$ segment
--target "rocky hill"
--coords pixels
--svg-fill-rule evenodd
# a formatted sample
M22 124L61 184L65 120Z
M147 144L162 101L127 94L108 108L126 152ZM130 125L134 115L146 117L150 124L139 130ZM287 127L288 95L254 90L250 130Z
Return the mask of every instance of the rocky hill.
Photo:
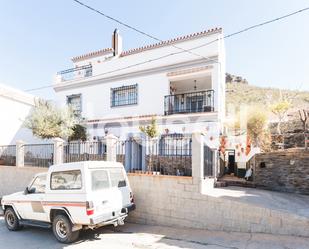
M271 88L267 88L259 87L251 85L244 79L238 76L234 76L233 80L227 81L226 86L226 105L234 105L238 110L242 106L246 105L249 106L260 106L264 109L277 101L282 97L289 100L292 104L291 111L292 113L300 109L309 109L309 91L301 91L282 89ZM236 78L240 81L235 81Z
M226 83L235 83L244 84L248 84L248 81L242 77L240 76L235 75L227 73L226 74Z

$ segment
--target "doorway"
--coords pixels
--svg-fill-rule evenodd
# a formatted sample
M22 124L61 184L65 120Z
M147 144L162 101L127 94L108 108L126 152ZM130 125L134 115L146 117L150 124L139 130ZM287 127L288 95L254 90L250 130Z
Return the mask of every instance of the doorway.
M227 151L228 155L228 169L227 167L228 172L226 173L231 174L235 174L235 150L229 150L231 151Z

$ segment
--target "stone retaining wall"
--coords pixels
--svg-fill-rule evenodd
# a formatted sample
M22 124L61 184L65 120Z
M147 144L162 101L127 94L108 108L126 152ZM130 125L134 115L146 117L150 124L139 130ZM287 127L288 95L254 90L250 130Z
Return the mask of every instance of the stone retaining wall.
M254 180L253 180L257 187L259 187L271 190L304 194L309 194L309 151L299 150L292 151L283 151L277 152L263 153L256 155L252 161L254 176Z

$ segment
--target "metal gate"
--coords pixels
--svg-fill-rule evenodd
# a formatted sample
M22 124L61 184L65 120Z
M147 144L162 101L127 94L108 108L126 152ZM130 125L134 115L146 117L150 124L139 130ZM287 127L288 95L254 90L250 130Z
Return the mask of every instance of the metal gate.
M116 159L117 161L122 163L127 171L136 170L142 170L142 158L143 148L142 144L138 142L134 139L133 138L129 138L123 141L118 141L116 145Z
M74 141L76 142L71 142L64 144L63 151L64 152L63 157L64 155L63 161L66 163L72 162L87 161L105 161L106 159L106 145L101 141L84 141L86 142Z
M204 145L204 177L214 176L214 152L206 145Z

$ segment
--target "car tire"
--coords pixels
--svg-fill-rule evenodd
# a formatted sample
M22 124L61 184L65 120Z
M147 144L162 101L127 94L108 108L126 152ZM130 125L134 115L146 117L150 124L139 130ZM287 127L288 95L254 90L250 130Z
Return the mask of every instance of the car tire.
M71 222L67 216L60 214L62 215L57 215L53 220L52 228L53 230L54 235L59 242L64 243L71 243L77 240L79 236L79 230L77 231L72 231L72 228L73 226Z
M22 227L19 222L19 220L13 208L9 207L5 209L5 222L8 229L8 230L12 231L16 231L21 229Z

